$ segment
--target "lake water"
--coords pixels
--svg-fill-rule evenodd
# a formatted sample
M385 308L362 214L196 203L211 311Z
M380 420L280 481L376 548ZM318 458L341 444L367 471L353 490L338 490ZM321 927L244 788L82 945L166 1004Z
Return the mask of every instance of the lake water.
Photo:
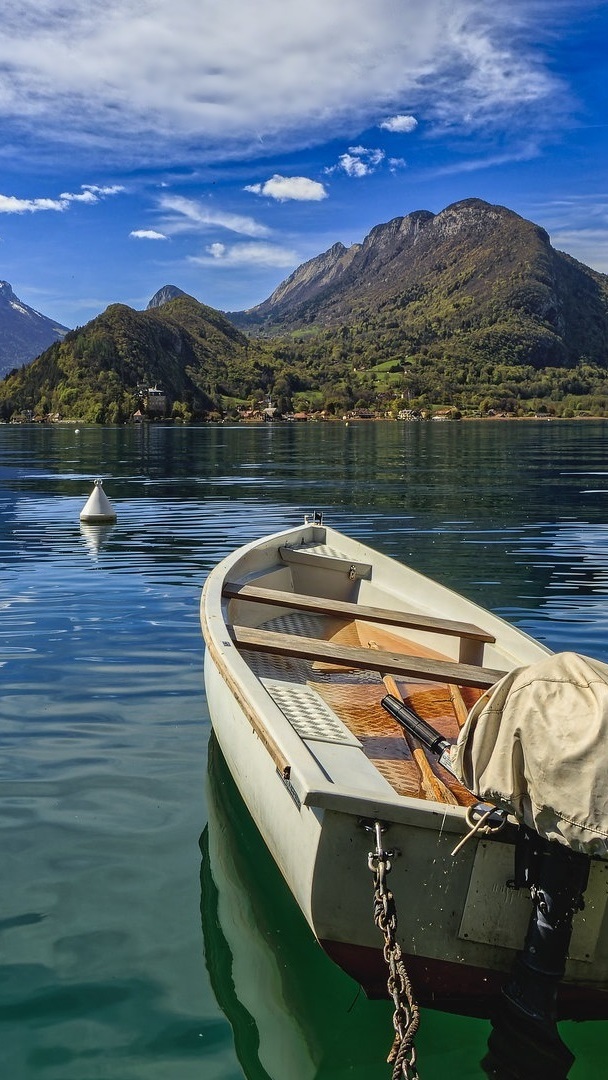
M0 855L0 1071L11 1080L381 1080L391 1074L384 1060L392 1036L389 1003L367 1001L315 946L241 807L212 742L204 695L198 601L207 572L228 550L257 536L300 522L304 512L320 508L332 524L415 566L503 615L556 649L572 648L608 661L608 424L601 422L494 422L438 424L356 423L248 426L85 428L0 426ZM425 1011L417 1043L421 1078L480 1078L489 1024ZM561 1024L561 1034L576 1055L573 1080L605 1076L608 1023ZM114 527L81 527L78 516L98 476L119 515Z

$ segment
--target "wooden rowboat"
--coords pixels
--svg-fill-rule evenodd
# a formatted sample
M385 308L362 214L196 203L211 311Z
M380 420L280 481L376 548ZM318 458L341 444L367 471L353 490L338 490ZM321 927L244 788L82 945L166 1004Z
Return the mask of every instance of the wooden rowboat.
M388 691L427 720L449 741L455 740L468 710L504 673L552 655L543 645L458 594L327 526L316 516L303 525L256 541L230 554L210 573L202 593L201 620L205 645L205 685L212 723L226 763L265 842L319 943L332 959L360 983L370 997L387 994L382 936L373 920L369 859L374 823L380 822L393 855L390 885L397 904L399 941L418 1001L431 1007L482 1016L490 1015L526 933L532 907L528 891L509 888L518 826L512 819L500 833L475 833L453 857L452 852L469 831L475 798L447 770L428 758L380 704ZM575 916L565 976L559 988L558 1016L575 1018L608 1017L608 975L607 862L593 861L583 912Z

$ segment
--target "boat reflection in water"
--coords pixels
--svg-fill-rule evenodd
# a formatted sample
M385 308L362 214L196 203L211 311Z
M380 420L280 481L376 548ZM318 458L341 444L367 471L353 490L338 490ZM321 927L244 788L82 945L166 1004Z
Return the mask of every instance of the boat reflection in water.
M369 1001L354 981L330 961L315 940L246 809L225 764L214 735L209 746L208 793L209 823L202 836L201 905L206 961L216 999L233 1027L236 1052L247 1080L389 1080L391 1071L385 1060L392 1041L392 1005L387 1001ZM416 1042L419 1069L425 1080L444 1080L447 1075L461 1078L510 1077L518 1073L497 1072L495 1059L489 1072L479 1064L486 1055L490 1026L486 1021L424 1010ZM370 920L372 916L372 882L370 873Z
M206 961L215 995L233 1028L237 1054L247 1080L311 1080L318 1077L385 1077L387 1066L373 1072L390 1032L390 1008L386 1002L368 1003L357 986L329 960L314 939L246 809L231 778L214 735L209 746L208 825L202 837L201 904Z

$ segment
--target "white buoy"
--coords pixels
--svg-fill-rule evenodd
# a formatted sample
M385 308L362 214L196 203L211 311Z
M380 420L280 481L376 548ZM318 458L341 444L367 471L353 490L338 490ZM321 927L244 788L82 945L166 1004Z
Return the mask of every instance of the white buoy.
M98 478L95 482L93 490L87 502L80 513L80 522L97 523L95 524L114 522L116 519L116 514L110 501L103 490L102 481Z

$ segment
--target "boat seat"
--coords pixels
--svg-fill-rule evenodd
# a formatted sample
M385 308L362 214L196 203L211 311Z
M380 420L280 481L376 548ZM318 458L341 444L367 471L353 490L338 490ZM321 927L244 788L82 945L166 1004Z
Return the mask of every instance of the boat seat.
M279 554L282 561L288 564L300 564L322 569L346 573L350 580L367 579L371 577L372 566L368 563L344 558L342 553L325 545L315 545L291 547L285 544L279 547Z
M223 594L226 598L245 600L331 616L342 616L407 628L415 629L449 635L484 643L492 643L496 640L494 636L473 624L398 610L361 605L356 603L260 587L250 583L245 584L226 582L223 588Z
M504 676L505 672L481 667L471 664L425 657L406 655L385 650L344 645L315 638L310 638L250 627L234 625L228 628L234 643L241 648L315 661L322 661L354 668L378 671L387 674L406 676L429 681L488 689Z

